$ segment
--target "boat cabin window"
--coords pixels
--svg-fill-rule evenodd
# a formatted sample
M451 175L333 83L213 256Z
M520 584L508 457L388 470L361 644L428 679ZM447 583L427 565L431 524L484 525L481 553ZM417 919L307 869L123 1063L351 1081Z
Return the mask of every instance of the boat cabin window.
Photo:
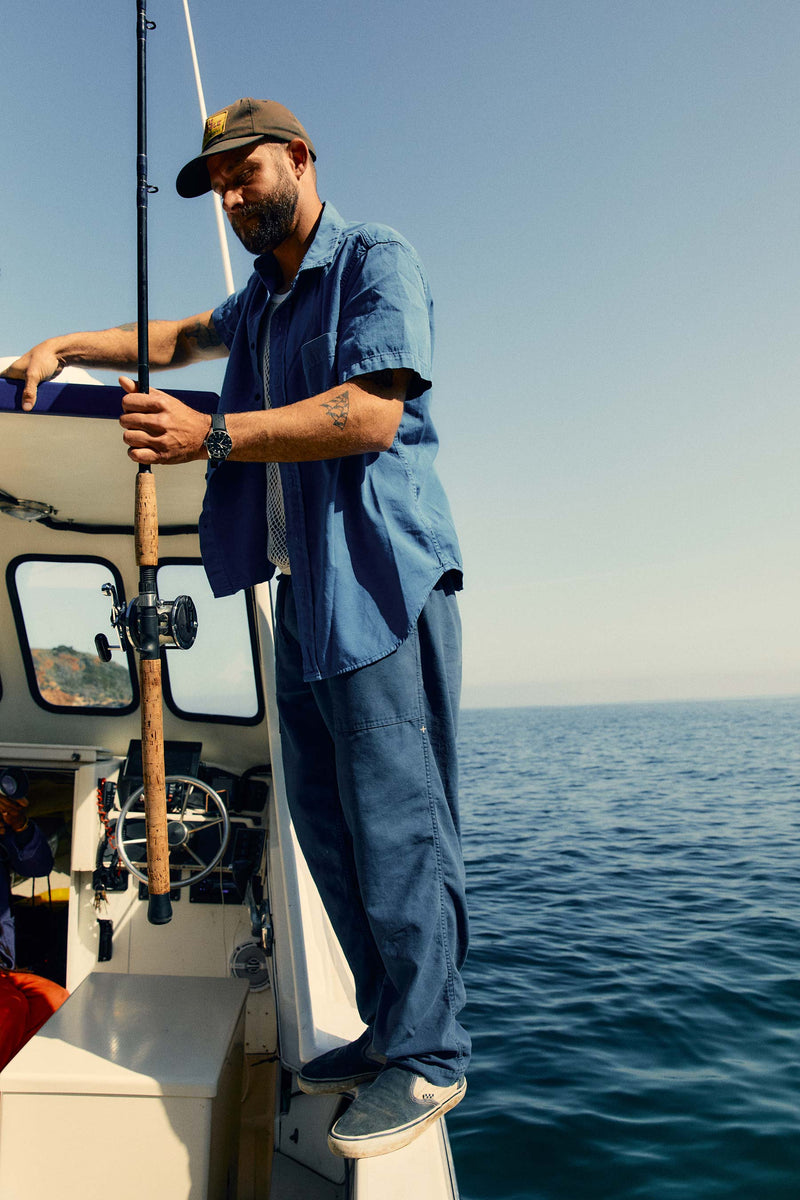
M258 723L263 717L263 699L257 662L255 623L249 598L243 593L219 599L214 597L200 561L163 562L158 571L158 592L162 599L174 600L178 595L188 595L194 601L198 617L198 631L194 646L189 650L169 649L165 655L166 665L164 677L166 703L177 715L190 719L217 720L238 723Z
M111 641L116 640L110 625L110 601L101 588L111 582L122 595L122 580L112 564L100 558L81 559L50 556L16 558L8 565L7 580L29 684L36 703L51 711L128 713L138 704L138 689L131 657L117 651L109 664L100 661L93 641L98 633L106 633Z

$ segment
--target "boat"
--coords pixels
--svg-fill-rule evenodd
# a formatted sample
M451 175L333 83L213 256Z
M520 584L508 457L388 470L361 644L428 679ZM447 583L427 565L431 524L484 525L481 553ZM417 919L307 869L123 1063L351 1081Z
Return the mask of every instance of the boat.
M3 1199L105 1195L138 1199L143 1189L156 1200L455 1200L458 1190L443 1119L402 1151L359 1161L337 1158L326 1148L327 1131L350 1097L304 1095L297 1086L297 1068L321 1052L360 1035L352 978L299 850L286 805L275 698L271 585L266 583L222 601L212 598L200 561L197 525L204 489L205 463L155 470L160 528L158 590L179 644L161 650L172 919L162 926L149 923L141 793L143 768L136 655L120 636L120 617L138 587L133 531L134 464L126 457L119 427L122 390L95 383L70 369L41 387L34 411L21 412L21 384L0 379L0 524L5 584L0 590L0 771L24 772L30 812L54 847L56 866L50 880L14 882L19 963L65 984L71 996L0 1074L0 1194ZM207 413L217 408L213 393L177 391L182 400ZM181 630L197 616L197 639L191 649L180 649Z

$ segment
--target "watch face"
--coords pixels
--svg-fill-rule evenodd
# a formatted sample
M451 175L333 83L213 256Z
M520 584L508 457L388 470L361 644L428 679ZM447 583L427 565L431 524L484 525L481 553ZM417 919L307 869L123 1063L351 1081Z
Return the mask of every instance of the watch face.
M225 429L212 429L207 436L205 442L209 457L213 461L225 461L232 448L232 439Z

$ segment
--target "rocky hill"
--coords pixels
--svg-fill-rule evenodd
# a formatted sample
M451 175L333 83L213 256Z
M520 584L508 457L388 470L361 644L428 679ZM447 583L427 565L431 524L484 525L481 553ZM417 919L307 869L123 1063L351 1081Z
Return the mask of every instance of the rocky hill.
M132 699L130 678L127 665L122 662L103 663L96 655L62 645L49 649L31 649L39 690L44 700L54 705L76 707L125 707Z

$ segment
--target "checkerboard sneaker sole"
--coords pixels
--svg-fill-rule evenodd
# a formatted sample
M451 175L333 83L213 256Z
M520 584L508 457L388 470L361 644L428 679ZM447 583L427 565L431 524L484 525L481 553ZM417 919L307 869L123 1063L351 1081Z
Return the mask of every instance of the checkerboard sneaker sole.
M369 1052L371 1048L371 1034L368 1029L357 1041L337 1047L309 1062L298 1073L298 1086L305 1094L334 1094L349 1091L375 1080L383 1067L385 1060L374 1058Z
M398 1068L385 1068L373 1084L361 1091L348 1109L334 1124L328 1136L328 1147L334 1155L347 1158L365 1158L390 1153L407 1145L461 1101L466 1091L466 1080L462 1078L448 1088L435 1086L422 1077Z

